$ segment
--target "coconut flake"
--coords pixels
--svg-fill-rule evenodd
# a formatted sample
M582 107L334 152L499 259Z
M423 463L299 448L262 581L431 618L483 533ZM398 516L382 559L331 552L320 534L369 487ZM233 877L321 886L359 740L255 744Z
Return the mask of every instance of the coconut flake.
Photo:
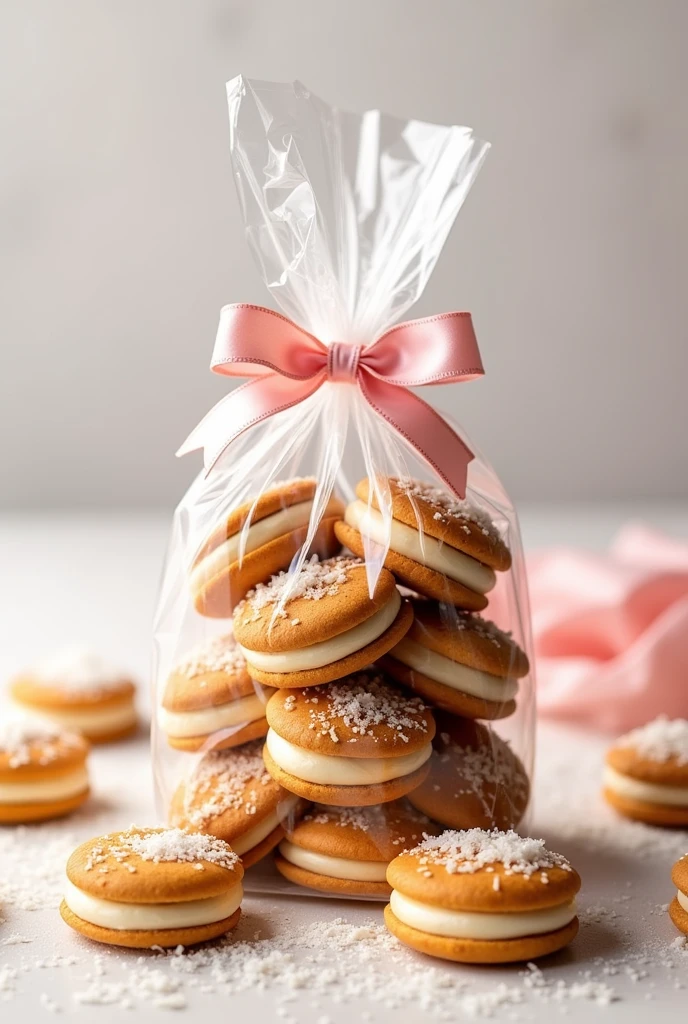
M537 871L557 867L567 871L573 870L566 858L547 849L543 840L520 836L514 831L474 829L459 831L445 831L439 836L429 836L416 847L407 852L418 858L421 865L426 863L444 867L449 874L460 873L474 873L494 864L504 865L505 874L520 874L529 877Z
M639 728L633 730L618 739L615 746L622 749L631 749L641 757L661 763L673 760L678 767L688 764L688 719L669 719L666 715L661 715L654 720Z
M245 670L246 663L243 655L233 635L227 634L208 638L191 649L175 666L173 670L174 674L181 675L190 678L209 672L224 672L230 674L239 674Z
M16 768L34 761L47 766L62 754L65 749L81 745L82 741L76 734L64 731L58 726L45 721L28 717L11 718L0 724L0 753L6 754L9 768Z
M282 617L286 618L285 606L297 598L318 601L326 597L336 595L350 577L350 571L353 567L365 564L361 559L351 556L339 556L320 561L316 553L302 567L298 574L285 571L273 576L268 584L259 583L256 588L250 591L235 613L239 618L249 608L253 611L255 618L267 606L278 605L277 613Z
M474 524L480 528L481 532L494 538L498 538L498 533L491 518L485 510L466 499L460 499L448 491L436 486L410 478L397 478L396 483L403 494L411 499L417 499L428 505L433 511L433 518L448 524L451 520Z
M257 740L238 748L208 752L201 760L184 787L184 814L187 821L196 827L202 828L213 818L229 810L243 810L246 815L250 816L256 813L260 789L274 783L265 767L262 755L263 740Z
M41 660L32 668L29 674L33 683L47 687L57 687L74 696L105 693L120 689L125 678L123 673L105 661L99 654L82 647L74 646L64 648Z
M382 677L362 673L320 688L317 697L311 689L302 690L301 695L307 704L316 705L309 708L310 728L322 735L329 735L333 742L339 742L342 725L356 735L348 741L353 743L358 736L370 736L375 743L379 741L378 729L393 730L393 742L409 743L409 734L413 732L427 732L428 726L423 714L426 706L419 698L407 696L383 682Z

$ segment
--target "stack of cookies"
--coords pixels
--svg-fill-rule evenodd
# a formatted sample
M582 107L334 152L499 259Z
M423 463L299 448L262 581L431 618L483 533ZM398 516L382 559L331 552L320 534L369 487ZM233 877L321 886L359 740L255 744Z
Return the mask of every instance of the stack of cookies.
M286 878L315 889L358 895L387 895L386 866L411 841L447 828L511 828L521 819L529 798L529 780L520 760L489 724L515 712L520 679L529 672L527 657L509 635L481 616L498 576L511 567L511 554L485 511L444 491L411 479L362 480L349 507L332 497L315 529L309 529L317 490L315 478L285 481L231 511L202 545L189 572L194 608L206 620L232 618L232 623L180 658L168 679L157 720L172 748L202 755L191 760L172 802L171 823L209 833L229 842L248 866L280 844L275 866ZM388 551L373 586L367 569L383 547ZM310 549L298 572L291 566L309 536Z

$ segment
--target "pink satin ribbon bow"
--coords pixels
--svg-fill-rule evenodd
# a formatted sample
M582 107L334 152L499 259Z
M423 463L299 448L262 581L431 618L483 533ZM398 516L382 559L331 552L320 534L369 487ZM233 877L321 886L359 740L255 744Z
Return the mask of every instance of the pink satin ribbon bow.
M460 498L465 495L467 467L474 455L447 422L432 407L408 389L415 386L445 384L475 379L484 373L470 314L459 311L398 324L364 347L339 341L326 345L287 318L268 309L247 304L231 304L222 309L211 365L214 373L252 378L215 404L177 452L178 456L203 447L205 468L208 473L231 442L251 426L310 397L325 381L356 384L370 406L410 444Z

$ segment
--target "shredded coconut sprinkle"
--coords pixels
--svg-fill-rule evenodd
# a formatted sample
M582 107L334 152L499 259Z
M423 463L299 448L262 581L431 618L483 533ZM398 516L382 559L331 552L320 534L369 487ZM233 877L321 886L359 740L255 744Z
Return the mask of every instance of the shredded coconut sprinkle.
M131 856L136 854L142 861L190 863L196 865L205 862L232 869L240 860L227 843L214 837L177 828L164 829L159 831L143 829L132 826L127 831L116 836L105 836L99 845L93 847L90 860L86 863L86 870L90 870L110 857L130 871L135 871L135 866L126 863Z
M496 737L490 745L482 745L478 747L464 746L452 742L448 733L440 733L439 757L444 777L450 785L452 778L444 773L449 773L452 767L461 780L462 788L452 794L457 800L469 793L477 798L488 817L492 816L497 792L501 789L509 791L513 807L519 807L524 803L528 794L528 780L507 742Z
M434 511L433 518L446 524L453 520L477 525L485 536L498 537L493 521L486 511L466 499L459 499L448 491L436 486L409 478L398 478L396 482L402 493L411 499L417 499L430 506Z
M184 814L187 821L196 827L204 827L208 821L229 810L242 810L249 817L256 813L258 797L261 789L267 786L276 787L263 762L262 753L263 740L257 740L238 748L209 752L202 759L185 785L184 796Z
M662 715L647 724L624 735L617 741L616 746L623 749L632 749L640 756L649 760L663 763L673 759L678 766L688 765L688 719L670 719L666 716Z
M245 658L232 634L210 637L194 647L178 662L173 671L177 674L192 678L208 672L225 672L229 674L237 674L243 672L245 668Z
M77 735L63 731L58 727L44 721L27 717L10 719L0 723L0 754L4 753L7 757L9 768L17 768L34 760L43 765L47 765L56 759L65 748L80 745L81 741Z
M288 617L284 606L297 598L318 601L326 597L337 595L340 587L347 582L351 568L364 564L361 559L350 556L339 556L321 561L315 553L309 561L305 563L298 574L283 571L272 577L268 584L258 584L255 589L249 592L236 613L239 618L244 614L247 605L253 612L256 619L265 606L278 605L277 614L284 618Z
M378 729L393 730L395 741L409 743L409 732L427 732L427 723L423 715L426 706L419 698L406 696L383 682L380 676L371 676L360 674L321 688L315 693L313 688L302 690L301 695L309 706L309 728L322 735L329 735L333 742L340 742L341 725L355 734L348 742L354 742L358 736L369 736L377 743L380 737L376 733Z
M48 686L55 686L76 696L86 693L106 693L120 688L125 677L121 671L105 662L98 654L81 647L67 647L38 662L29 673L34 682Z
M568 859L546 849L544 841L520 836L512 830L504 832L497 829L487 831L476 828L462 831L445 831L440 836L427 838L415 848L407 852L418 858L422 865L443 866L449 874L460 873L474 873L495 864L503 864L506 875L519 874L529 877L537 871L557 867L567 871L572 871Z

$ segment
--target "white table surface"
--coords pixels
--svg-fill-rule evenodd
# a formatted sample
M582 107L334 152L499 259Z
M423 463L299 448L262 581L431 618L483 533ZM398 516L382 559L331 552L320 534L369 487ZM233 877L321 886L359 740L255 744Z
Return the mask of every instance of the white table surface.
M598 799L599 770L606 739L546 723L540 726L532 834L543 835L553 847L567 854L583 876L580 936L569 950L542 962L538 984L524 982L523 967L475 968L441 964L380 941L355 940L352 951L329 947L315 932L315 923L343 918L349 925L380 921L380 905L327 900L263 897L246 899L239 935L254 963L225 960L226 977L190 957L184 962L152 953L134 954L89 944L64 926L56 911L63 860L74 845L85 838L135 822L154 822L151 776L146 737L93 751L94 798L86 808L59 825L0 832L0 1022L41 1019L54 1012L80 1020L162 1019L177 1006L182 1019L201 1022L211 1014L238 1020L340 1024L355 1015L363 1020L405 1022L466 1018L488 1012L481 994L492 993L495 1019L544 1021L562 1013L577 1021L593 1017L611 1022L677 1021L686 1019L688 949L674 943L677 935L663 907L672 897L669 867L688 847L687 832L662 832L618 820ZM164 516L33 515L0 519L0 562L3 582L0 627L0 676L4 679L39 656L70 642L89 644L146 680L155 593L168 527ZM680 535L688 535L688 509L657 504L631 507L525 508L522 518L527 548L563 541L602 547L625 518L640 518ZM351 955L355 977L379 995L347 996L339 974L327 984L326 965L346 963ZM19 850L22 854L21 883L34 885L43 909L24 910L12 900ZM265 949L253 938L258 931L276 941L278 962L293 961L300 970L275 970L265 961ZM345 933L348 925L334 924L334 932ZM45 870L47 848L53 868ZM312 947L304 950L299 932ZM99 1003L83 1002L94 993ZM388 1005L396 987L396 1005Z

